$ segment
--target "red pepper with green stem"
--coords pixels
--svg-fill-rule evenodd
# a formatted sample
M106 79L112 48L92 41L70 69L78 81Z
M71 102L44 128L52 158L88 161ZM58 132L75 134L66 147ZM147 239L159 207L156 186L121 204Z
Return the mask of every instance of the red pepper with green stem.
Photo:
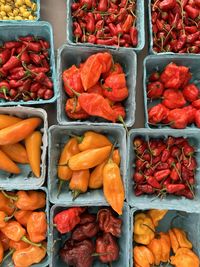
M7 49L3 50L0 54L0 65L4 65L9 59L11 55L11 53L9 49Z
M41 42L27 42L25 41L23 42L26 46L28 51L36 52L37 53L41 52L42 48L41 44L39 43Z
M155 178L154 176L147 176L145 177L147 182L150 186L151 186L156 189L161 189L161 187L162 189L161 184L159 184L159 183Z
M5 99L8 99L7 94L9 93L10 87L9 83L6 81L1 81L0 84L0 92L2 92L4 96Z
M89 114L82 109L79 103L77 98L75 97L73 98L69 98L66 103L65 108L66 113L69 118L78 120L83 119L85 119L89 117Z
M74 28L73 33L75 37L75 41L78 42L78 41L82 36L83 35L81 27L78 22L73 22L73 26Z

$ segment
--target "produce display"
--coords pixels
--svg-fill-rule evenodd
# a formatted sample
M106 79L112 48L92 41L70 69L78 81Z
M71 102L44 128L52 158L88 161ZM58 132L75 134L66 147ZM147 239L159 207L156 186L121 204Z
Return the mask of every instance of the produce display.
M138 35L136 9L136 0L113 0L115 1L101 0L97 1L91 0L78 0L71 4L71 8L73 21L73 33L75 42L88 43L103 45L129 47L136 47L138 43Z
M32 0L1 0L0 3L0 20L35 20L37 19L37 15L36 13L38 8L37 6L37 2Z
M29 35L27 36L21 36L16 40L8 41L4 42L0 50L0 100L3 99L8 102L11 101L17 101L21 100L25 101L38 100L43 99L47 100L52 98L54 94L53 87L53 83L51 79L51 75L49 54L49 50L50 46L49 42L43 39Z
M76 136L69 139L65 145L60 155L57 172L59 180L58 197L61 190L62 184L66 182L72 192L73 199L75 199L81 194L85 194L88 190L101 189L102 187L106 199L109 204L117 213L121 215L123 207L125 195L124 188L119 166L120 164L120 154L118 150L105 135L91 131L86 131L83 136Z
M193 53L200 54L200 25L199 21L200 7L200 0L153 0L151 2L151 16L153 39L153 51L159 53L163 52L186 53Z
M15 266L23 267L26 266L31 266L32 264L39 263L45 258L47 251L46 244L47 224L47 220L45 211L46 203L46 194L42 191L25 191L21 190L16 192L12 192L0 191L0 263L3 263L8 257L12 255L12 261Z
M154 194L163 198L167 195L183 196L189 199L193 199L195 196L195 187L196 183L195 174L197 166L197 163L195 155L195 149L186 138L180 137L176 138L170 136L165 139L154 139L152 138L147 141L140 137L136 137L133 142L134 149L136 154L135 165L135 171L133 176L134 184L134 192L136 196L140 196L144 194L150 195Z
M55 225L57 229L64 239L65 241L62 247L59 252L59 255L63 262L65 262L66 266L83 267L89 267L93 266L94 261L98 260L102 263L107 264L111 264L118 260L120 256L120 250L119 246L118 241L121 235L122 229L122 219L119 217L108 208L103 208L99 209L97 213L98 214L89 212L86 207L73 207L62 211L55 215L53 220ZM68 234L65 239L64 234Z
M126 82L126 77L121 65L118 63L114 63L111 53L106 52L98 53L91 56L77 67L74 65L64 71L62 75L65 91L68 97L65 108L66 114L71 120L79 120L86 119L92 116L99 117L112 122L123 121L126 115L123 101L128 97L129 93Z
M179 129L183 129L192 124L200 128L200 106L199 89L195 83L190 81L193 77L188 66L178 65L172 62L173 63L168 64L163 71L156 71L151 74L148 79L147 86L147 96L149 100L148 117L148 123L153 126L163 126L167 125L173 128Z
M0 170L13 174L18 174L21 172L19 167L18 167L17 163L24 164L30 164L31 169L34 175L38 178L40 177L41 149L42 141L42 134L37 128L43 123L41 118L34 117L23 119L13 116L8 115L0 114Z
M200 259L192 249L193 247L192 242L188 238L186 232L181 228L171 226L167 232L156 232L155 228L159 225L159 221L163 219L168 210L150 210L148 211L139 213L134 216L134 239L133 258L135 267L141 267L162 266L159 264L165 263L169 263L173 266L178 267L200 267ZM177 218L175 216L173 220Z

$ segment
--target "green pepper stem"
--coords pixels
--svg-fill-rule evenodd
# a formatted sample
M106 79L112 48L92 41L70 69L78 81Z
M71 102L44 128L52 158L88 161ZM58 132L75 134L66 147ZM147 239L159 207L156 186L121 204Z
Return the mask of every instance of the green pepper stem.
M148 225L143 223L143 225L150 229L155 235L156 232Z
M15 249L11 249L4 257L2 260L1 264L0 264L1 266L3 262L12 255L15 251Z
M72 198L73 196L72 201L74 201L81 193L81 191L79 190L73 190L72 193Z
M124 120L122 116L120 115L118 118L118 120L122 123L124 128L125 128L127 135L129 135L129 132Z
M69 136L77 139L78 143L81 143L83 141L84 137L84 136L85 135L81 136L70 134Z
M26 243L27 243L33 246L42 247L42 244L40 243L35 243L29 240L27 237L24 236L20 239L23 241Z

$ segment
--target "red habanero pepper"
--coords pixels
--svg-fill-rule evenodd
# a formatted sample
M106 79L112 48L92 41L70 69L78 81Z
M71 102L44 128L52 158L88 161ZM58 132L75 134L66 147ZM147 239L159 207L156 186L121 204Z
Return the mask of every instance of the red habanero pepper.
M157 99L161 97L163 93L164 89L164 87L162 83L158 81L154 81L156 82L149 83L147 86L147 94L148 98L155 99Z
M116 113L113 111L108 102L104 97L98 94L93 93L87 94L89 93L83 93L78 97L78 101L82 109L90 115L100 117L110 121L115 122L117 118L116 117Z
M4 48L8 49L17 48L21 46L22 45L21 42L15 41L9 41L4 43Z
M185 185L183 184L168 184L167 183L166 188L167 193L172 194L173 194L180 191L185 189Z
M164 83L164 86L167 88L179 89L181 84L180 73L180 71L179 66L178 66L174 63L169 63L165 68L160 77L162 83Z
M120 118L124 119L126 115L126 113L125 108L120 104L122 103L117 103L113 105L112 108L115 112L116 113L116 117L120 120Z
M40 43L38 42L28 42L24 41L23 43L27 46L27 49L28 51L39 52L42 50L42 47Z
M123 32L128 33L129 32L134 20L133 21L133 16L129 14L126 19L122 26L122 28Z
M199 91L198 87L195 84L191 83L193 84L189 84L183 88L183 95L187 101L192 102L198 99Z
M167 178L167 177L170 173L171 171L168 169L164 170L161 170L154 173L154 176L156 180L160 182L161 181L165 178Z
M161 189L161 186L155 178L154 176L147 176L146 179L147 183L154 188L159 189Z
M107 52L103 52L105 53L97 53L96 55L98 59L102 66L101 73L107 73L111 68L113 64L113 59L111 54Z
M69 98L66 103L65 109L66 113L69 118L78 120L79 119L85 119L89 117L89 114L82 109L77 99L78 98Z
M174 8L176 4L176 0L164 0L159 3L159 8L163 11L167 11Z
M93 86L86 91L89 93L94 93L98 94L103 95L103 90L100 84L98 82L97 84Z
M186 127L188 123L188 116L184 110L182 109L173 109L168 112L167 118L170 123L171 127L174 128L181 129L186 128Z
M80 214L84 212L85 208L75 207L59 212L57 215L56 214L53 220L56 225L57 230L62 234L68 233L69 232L74 229L74 228L80 221Z
M97 10L103 12L107 11L108 7L108 0L100 0L97 7Z
M11 55L11 53L9 49L7 49L3 50L0 54L0 65L4 65L9 59Z
M165 107L165 106L161 104L158 104L148 109L148 116L149 122L155 124L159 123L165 119L167 118L169 111L169 109Z
M195 123L198 128L200 128L200 110L197 110L195 114Z
M200 99L198 99L192 102L192 106L197 109L200 109Z
M194 19L198 17L199 15L199 10L196 8L191 7L193 6L187 5L185 6L185 10L190 18Z
M132 26L130 29L130 32L131 42L133 46L137 46L138 42L138 31L136 27Z
M103 79L105 80L108 76L116 74L120 74L123 73L123 69L121 65L119 63L115 63L109 70L109 71L103 74Z
M168 89L164 91L163 95L164 101L163 99L162 104L166 106L167 108L172 109L179 108L183 107L186 103L186 101L182 92L172 89Z
M74 28L73 33L75 37L75 41L78 42L79 38L81 38L83 34L82 31L80 24L77 22L73 22L73 26Z
M160 78L160 73L157 71L153 72L149 77L149 81L152 82L158 81Z
M195 108L191 105L189 105L183 108L183 109L186 113L188 117L188 124L190 124L194 122L195 118L196 108Z

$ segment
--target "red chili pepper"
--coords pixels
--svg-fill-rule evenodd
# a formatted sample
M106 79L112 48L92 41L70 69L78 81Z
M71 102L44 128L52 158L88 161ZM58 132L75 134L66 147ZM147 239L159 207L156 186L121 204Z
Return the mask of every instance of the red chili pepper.
M17 48L21 46L22 45L21 42L15 41L8 41L4 43L4 48L8 49Z
M158 81L160 79L160 75L158 71L156 71L152 73L149 77L149 81L152 82Z
M196 33L198 29L197 28L194 24L193 26L185 26L185 28L184 28L186 32L190 33L193 34L191 33Z
M163 163L167 161L170 156L170 153L168 149L164 149L162 152L161 158L161 162L163 162Z
M53 90L49 89L47 89L44 94L44 99L47 100L52 98L54 94Z
M40 52L42 49L41 44L38 42L25 42L27 41L23 42L27 47L27 50L35 52Z
M90 33L93 33L95 30L95 21L94 16L92 12L88 12L85 18L86 22L87 22L86 26L86 30Z
M21 61L25 63L25 64L29 64L30 62L30 57L27 51L24 51L21 56Z
M150 185L147 184L143 185L138 185L137 188L139 190L143 192L143 193L152 194L154 193L154 188Z
M176 4L176 0L164 0L159 3L159 8L163 11L167 11L174 8Z
M145 178L143 174L139 172L135 172L133 176L133 179L136 184L142 184L144 182Z
M149 122L155 124L159 123L165 119L167 118L169 110L163 105L162 104L158 104L154 106L153 107L148 109L148 116Z
M43 73L49 72L49 68L45 67L40 67L31 66L27 67L30 68L28 69L34 73L36 73L45 72Z
M9 49L7 49L3 50L0 54L0 65L4 65L9 59L11 55L11 53Z
M41 88L41 84L37 83L38 82L33 82L30 88L31 93L32 92L36 92Z
M82 109L77 99L78 98L69 98L66 103L65 110L68 117L72 119L85 119L89 117L89 114Z
M92 8L92 0L80 0L80 6L83 7L83 6L88 9L88 10Z
M185 6L185 10L190 18L194 19L198 17L199 15L199 10L195 8L191 7L193 6L187 5Z
M133 26L133 27L130 28L130 33L131 41L133 46L137 46L138 44L138 32L137 28Z
M89 35L88 38L87 42L88 41L90 43L95 44L96 43L96 39L97 39L95 35Z
M78 223L79 225L80 219L80 214L84 212L85 208L75 207L71 208L67 209L69 210L65 210L60 212L55 216L53 220L56 225L57 230L62 234L68 233L69 232L74 229L74 228Z
M122 28L123 32L128 33L129 32L131 27L133 24L133 20L134 22L133 17L133 16L129 14L126 19L122 26Z
M192 102L198 99L199 91L198 87L195 84L191 83L193 84L188 84L188 85L184 87L183 91L183 95L187 101Z
M117 35L117 31L116 27L113 23L109 23L108 26L110 30L110 32L112 36L116 36Z
M9 60L4 64L2 68L3 68L4 71L8 71L8 70L12 69L21 65L21 62L19 58L15 56L11 56Z
M176 48L177 51L181 50L184 46L185 45L187 40L187 36L183 34L183 35L180 36L177 43Z
M95 29L98 30L102 30L104 25L104 20L99 20L95 25Z
M163 188L161 186L155 178L154 176L148 176L147 178L146 176L147 183L153 187L154 188L159 189Z
M112 45L116 44L117 37L115 36L114 36L111 38L106 40L98 39L97 39L96 43L102 45Z
M20 80L21 79L29 76L29 73L28 72L24 70L21 70L9 76L10 79L13 80Z
M5 77L7 77L8 74L7 71L6 71L2 68L0 68L0 78Z
M33 53L32 52L29 56L32 62L37 65L41 65L41 59L40 55Z
M164 91L163 95L164 101L163 99L162 104L166 106L167 108L172 109L179 108L183 107L186 103L186 101L182 92L172 89L168 89Z
M14 80L10 80L9 83L10 87L13 88L17 88L23 85L23 81L21 80L18 81Z
M34 36L28 35L30 36L24 36L26 37L22 36L18 38L18 39L23 42L23 41L28 42L36 41L35 40Z
M183 184L167 184L166 187L167 193L172 194L180 191L185 189L185 185Z
M73 33L76 39L76 42L78 42L79 38L81 38L83 33L82 32L81 26L80 26L78 22L73 22L73 26L74 28Z
M172 109L174 110L170 110L167 117L169 122L172 124L170 124L172 128L182 129L186 128L186 127L188 123L188 116L183 109Z
M93 86L90 88L88 88L87 92L90 93L94 93L98 94L103 95L103 90L100 84L98 82L97 84Z
M0 84L0 92L3 92L5 94L10 90L10 86L8 82L6 81L1 81Z
M154 176L156 180L160 182L161 181L165 178L168 178L166 177L170 174L170 170L168 169L166 170L161 170L154 173Z
M48 77L46 77L42 84L49 89L52 89L53 88L53 84L52 80Z
M107 11L108 7L108 1L106 0L100 0L97 7L97 10L103 12Z

